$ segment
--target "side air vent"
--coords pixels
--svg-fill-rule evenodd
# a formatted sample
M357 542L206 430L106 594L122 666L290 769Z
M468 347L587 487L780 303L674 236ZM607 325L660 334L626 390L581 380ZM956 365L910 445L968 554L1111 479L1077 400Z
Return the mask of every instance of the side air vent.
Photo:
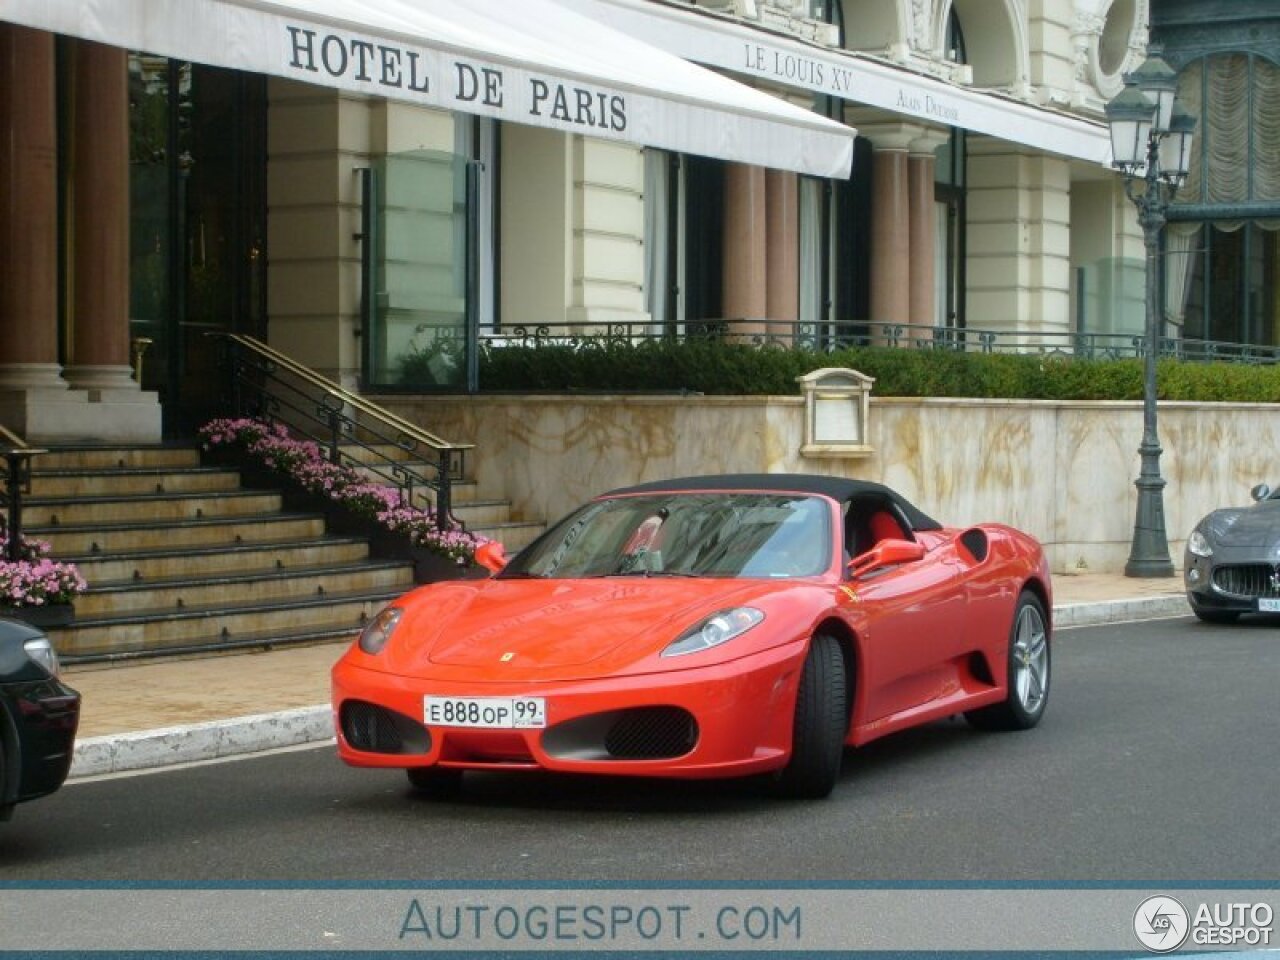
M962 533L959 539L961 543L977 563L981 563L986 559L989 547L988 536L981 530L974 527Z

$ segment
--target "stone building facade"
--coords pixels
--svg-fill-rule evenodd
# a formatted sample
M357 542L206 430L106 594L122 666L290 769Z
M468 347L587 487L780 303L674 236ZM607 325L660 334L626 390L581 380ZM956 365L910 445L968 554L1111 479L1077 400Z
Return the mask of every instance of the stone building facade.
M483 390L467 372L476 340L534 326L613 324L636 330L683 330L713 322L744 335L851 330L886 340L890 329L1016 331L1029 343L1078 331L1127 334L1142 325L1142 252L1132 209L1111 169L1102 108L1147 48L1148 0L538 0L561 24L509 23L495 61L546 52L565 28L599 40L556 55L593 57L602 82L680 110L680 85L710 73L733 88L718 119L710 93L702 103L708 123L658 124L611 112L608 94L542 81L528 63L519 66L535 115L512 117L510 95L482 66L445 73L454 99L431 104L407 95L414 59L379 62L392 40L443 56L450 40L387 26L376 2L344 8L342 28L352 31L341 79L323 32L299 54L300 32L260 45L236 0L192 0L227 36L194 36L185 22L132 33L131 0L111 0L97 25L75 17L73 3L14 0L0 21L0 120L6 173L0 192L0 420L35 439L136 440L185 435L217 407L212 330L248 332L349 386L371 393ZM815 136L784 107L857 130L849 173L784 157L788 133ZM432 0L421 8L447 26L451 14L529 16L503 4ZM701 70L640 72L640 47ZM280 61L254 62L236 43L246 36ZM777 119L757 112L759 93L779 104ZM359 82L361 69L382 70L383 86ZM738 148L755 137L757 155Z

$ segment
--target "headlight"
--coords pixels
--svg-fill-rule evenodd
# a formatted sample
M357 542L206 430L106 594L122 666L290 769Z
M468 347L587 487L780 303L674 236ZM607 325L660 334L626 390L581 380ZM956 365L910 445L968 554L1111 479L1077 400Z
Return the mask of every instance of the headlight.
M763 611L749 607L739 607L714 614L683 634L660 654L665 657L678 656L702 651L722 644L746 632L764 620Z
M1206 538L1200 530L1196 529L1191 534L1187 542L1187 548L1192 554L1202 557L1209 557L1213 555L1212 549Z
M389 606L380 611L374 619L363 629L358 640L358 644L361 650L368 654L375 655L382 651L399 621L403 612L401 608Z
M29 658L38 664L52 676L57 677L60 672L60 666L56 652L48 639L44 637L37 637L24 641L24 650Z

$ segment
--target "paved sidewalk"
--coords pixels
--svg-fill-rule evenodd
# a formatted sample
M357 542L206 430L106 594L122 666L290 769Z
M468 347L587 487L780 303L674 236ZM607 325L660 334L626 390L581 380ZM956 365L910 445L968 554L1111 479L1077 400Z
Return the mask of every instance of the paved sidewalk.
M84 696L83 712L72 775L77 777L160 766L331 739L332 719L329 703L329 670L348 645L344 642L260 652L68 668L64 678ZM1180 578L1141 580L1097 574L1055 577L1055 626L1063 627L1188 614Z

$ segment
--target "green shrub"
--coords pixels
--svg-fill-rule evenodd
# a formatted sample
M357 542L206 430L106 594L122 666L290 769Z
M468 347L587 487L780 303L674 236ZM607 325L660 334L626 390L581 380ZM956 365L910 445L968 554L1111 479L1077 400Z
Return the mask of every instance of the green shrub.
M860 347L827 352L728 342L714 338L676 340L593 340L482 347L480 358L480 387L486 391L553 392L689 392L716 395L791 395L800 392L795 378L822 367L849 367L875 378L874 395L884 397L953 397L1076 400L1135 400L1143 397L1143 365L1140 359L1078 359L1059 354L989 354L939 349ZM1158 364L1158 387L1160 399L1193 401L1280 402L1280 366L1221 363L1193 363L1167 359Z

